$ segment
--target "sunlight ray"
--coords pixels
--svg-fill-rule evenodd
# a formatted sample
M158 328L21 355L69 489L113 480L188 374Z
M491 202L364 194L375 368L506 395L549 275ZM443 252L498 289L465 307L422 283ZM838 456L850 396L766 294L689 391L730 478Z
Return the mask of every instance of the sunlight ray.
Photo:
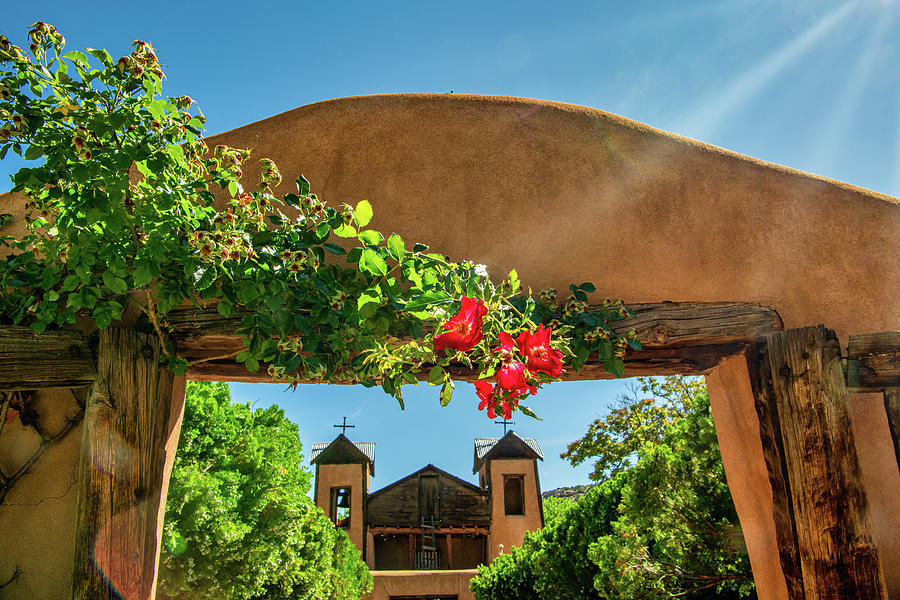
M811 169L819 173L830 171L841 152L840 143L845 137L859 108L875 66L878 46L893 23L893 15L878 19L873 32L866 36L866 44L852 68L852 75L841 84L841 92L835 104L832 118L826 121L826 126L822 128L822 135L815 142L813 155L808 163Z
M772 53L762 62L736 79L722 91L703 103L688 116L677 130L686 135L700 139L704 139L714 134L720 124L728 120L755 95L787 68L825 39L859 4L859 0L851 0L837 8L817 21L812 27Z

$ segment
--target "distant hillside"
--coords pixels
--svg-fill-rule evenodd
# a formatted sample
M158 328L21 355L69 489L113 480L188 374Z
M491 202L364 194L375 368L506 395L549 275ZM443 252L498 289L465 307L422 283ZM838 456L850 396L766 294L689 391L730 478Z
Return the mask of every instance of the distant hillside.
M585 494L597 484L589 484L585 485L582 485L563 487L541 493L543 498L552 497L576 500Z

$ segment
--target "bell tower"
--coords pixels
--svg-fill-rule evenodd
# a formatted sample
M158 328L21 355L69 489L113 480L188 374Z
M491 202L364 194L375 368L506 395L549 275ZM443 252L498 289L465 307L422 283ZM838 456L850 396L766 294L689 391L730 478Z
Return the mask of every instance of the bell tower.
M352 442L342 433L331 442L313 444L310 454L310 463L316 465L315 474L314 501L320 507L336 526L344 529L353 543L358 547L366 559L365 505L369 489L369 477L374 475L374 442Z
M522 545L526 531L534 531L544 526L540 485L536 460L544 458L536 440L532 438L521 438L510 430L501 438L476 438L473 472L478 473L480 486L490 491L491 521L488 543L490 560L504 552L508 552L511 547Z

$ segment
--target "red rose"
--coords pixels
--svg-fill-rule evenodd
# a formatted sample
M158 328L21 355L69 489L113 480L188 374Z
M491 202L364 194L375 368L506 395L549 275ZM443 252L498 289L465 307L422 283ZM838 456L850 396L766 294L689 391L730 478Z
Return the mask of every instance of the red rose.
M487 407L488 416L492 419L496 417L493 400L494 394L494 387L486 381L482 380L478 380L475 382L476 392L477 396L481 399L478 409L483 410Z
M434 337L434 350L438 351L448 347L458 351L469 351L483 339L482 320L487 313L487 308L482 300L468 297L462 297L460 311L442 326L447 332Z
M542 323L534 334L530 330L526 330L517 337L517 347L527 361L528 370L542 372L553 377L558 377L562 370L562 351L550 347L550 337L552 333L552 328L545 329Z
M506 332L500 332L500 338L501 346L494 351L500 353L501 366L497 374L497 384L503 389L517 396L522 393L530 387L526 380L525 364L516 359L514 341L512 337Z

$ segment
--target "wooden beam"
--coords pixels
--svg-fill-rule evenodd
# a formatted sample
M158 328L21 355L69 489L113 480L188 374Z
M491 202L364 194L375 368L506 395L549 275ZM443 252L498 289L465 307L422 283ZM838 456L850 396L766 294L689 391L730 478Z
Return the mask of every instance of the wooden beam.
M888 388L884 391L884 404L893 443L895 455L899 468L900 466L900 387Z
M453 567L452 542L451 532L446 533L447 557L448 564L447 568L452 571Z
M643 350L626 354L626 376L674 374L701 375L708 373L723 357L744 351L747 343L782 328L781 319L774 310L750 304L734 303L653 303L630 305L636 316L616 323L615 329L623 334L634 328L643 345ZM166 321L172 328L179 355L193 364L188 371L189 379L201 381L225 381L266 382L271 381L264 369L252 374L231 357L243 348L239 337L233 333L240 327L241 315L224 318L213 308L186 307L174 310L167 315ZM596 360L589 360L580 372L566 372L564 379L583 380L612 378ZM475 380L476 374L471 371L458 369L452 372L459 380Z
M164 473L167 459L166 444L180 415L169 415L181 408L175 393L185 394L182 385L175 390L173 373L158 367L162 350L157 337L128 330L109 328L99 332L98 371L86 408L82 433L82 450L77 482L78 495L75 529L75 555L72 586L72 600L126 598L138 600L150 600L154 594L160 530L165 500Z
M439 535L443 534L450 535L460 535L469 534L488 535L489 531L487 527L471 526L461 526L459 527L436 527L434 531L435 535ZM421 527L373 526L368 529L374 535L404 535L408 534L415 535L421 532Z
M885 332L851 335L849 339L847 378L848 386L852 392L881 391L890 387L900 387L900 331Z
M840 348L834 333L820 326L779 332L767 336L759 381L765 381L768 391L757 394L757 405L760 412L763 441L775 493L787 495L776 500L776 506L790 506L795 540L786 539L786 523L780 525L779 542L797 546L803 597L807 599L856 598L887 599L887 591L867 514L867 501L861 477L849 416L849 395L842 368Z
M96 369L94 357L85 337L79 331L61 330L48 331L38 334L28 327L0 327L0 390L25 390L60 387L66 388L90 386L96 378Z

